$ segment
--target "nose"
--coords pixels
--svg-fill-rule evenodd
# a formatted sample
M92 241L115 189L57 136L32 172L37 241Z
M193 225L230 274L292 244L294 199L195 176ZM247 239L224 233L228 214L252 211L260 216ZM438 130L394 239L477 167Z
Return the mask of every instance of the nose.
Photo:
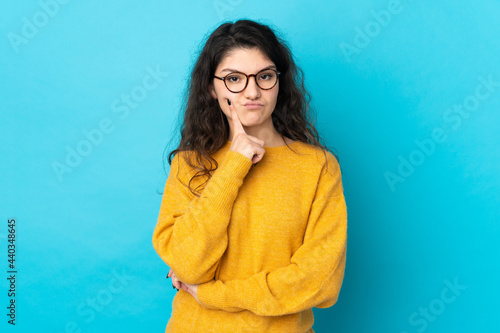
M260 89L256 83L256 79L255 75L248 78L248 83L246 89L244 90L245 96L246 97L249 99L255 99L259 97L261 92L260 93Z

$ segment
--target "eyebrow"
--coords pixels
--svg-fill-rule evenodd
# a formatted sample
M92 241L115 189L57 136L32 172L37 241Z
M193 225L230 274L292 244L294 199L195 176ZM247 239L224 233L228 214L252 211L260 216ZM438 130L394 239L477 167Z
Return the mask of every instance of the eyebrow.
M275 65L269 65L271 66L267 66L267 67L260 70L258 72L269 69L277 69ZM241 72L241 71L233 69L227 68L226 68L222 70L222 72L226 71L233 72Z

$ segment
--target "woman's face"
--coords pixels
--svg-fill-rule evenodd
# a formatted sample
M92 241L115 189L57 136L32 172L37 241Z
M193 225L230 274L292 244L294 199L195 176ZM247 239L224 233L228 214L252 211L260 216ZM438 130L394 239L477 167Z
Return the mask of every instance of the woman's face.
M213 97L218 100L220 107L228 119L230 130L230 140L233 136L232 120L227 100L229 98L235 109L240 121L244 127L246 133L258 137L263 137L272 135L276 132L273 125L271 116L276 106L279 87L279 81L272 89L264 90L257 86L254 75L248 79L248 85L244 90L238 93L233 93L226 88L224 81L214 78L213 84L211 88L211 92ZM234 71L241 72L247 74L256 74L260 71L267 68L272 68L277 71L275 64L257 48L249 49L238 48L229 52L216 69L214 76L223 77ZM247 103L259 103L257 107L250 107ZM270 131L264 135L263 131Z

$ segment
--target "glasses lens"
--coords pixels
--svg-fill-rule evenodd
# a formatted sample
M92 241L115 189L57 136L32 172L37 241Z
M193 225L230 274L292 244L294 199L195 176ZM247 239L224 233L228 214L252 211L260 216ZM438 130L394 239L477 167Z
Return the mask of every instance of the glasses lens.
M225 80L225 83L228 89L235 92L243 90L246 84L246 76L240 73L232 73L227 76Z
M257 74L257 82L259 86L263 89L269 89L273 87L276 84L277 80L277 74L275 71L271 70L264 70L266 71L262 71Z

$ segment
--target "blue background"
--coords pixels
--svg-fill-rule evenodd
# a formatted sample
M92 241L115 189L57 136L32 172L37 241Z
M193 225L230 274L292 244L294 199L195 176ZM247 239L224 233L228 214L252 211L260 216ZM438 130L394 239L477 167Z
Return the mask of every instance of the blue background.
M271 25L288 41L299 65L303 68L322 135L339 154L349 217L347 269L339 301L330 309L315 309L315 332L498 332L499 265L500 195L500 140L499 129L500 83L499 2L491 0L478 2L458 0L427 1L267 1L231 0L209 1L70 1L55 8L52 1L5 1L1 3L0 132L0 232L1 330L11 332L163 332L169 318L174 291L165 276L169 269L152 248L152 235L157 219L166 175L161 161L164 148L175 149L180 99L202 38L225 20L249 18ZM7 324L7 220L15 217L17 226L16 327ZM68 153L78 148L85 153L59 176L53 166L65 164ZM122 93L138 97L129 108L121 99ZM161 72L156 82L148 79L148 70ZM471 111L456 113L453 108L465 103ZM90 147L84 132L96 134ZM441 140L433 139L432 132L441 130ZM104 120L106 132L95 133ZM448 284L460 285L453 293ZM391 184L387 177L401 177ZM98 302L94 309L87 302ZM150 89L143 88L145 78Z

